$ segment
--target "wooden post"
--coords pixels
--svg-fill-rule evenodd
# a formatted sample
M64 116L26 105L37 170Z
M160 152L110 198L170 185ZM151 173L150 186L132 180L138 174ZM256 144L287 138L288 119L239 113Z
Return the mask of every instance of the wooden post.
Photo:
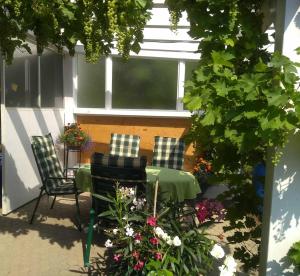
M155 186L154 199L154 203L153 216L156 217L156 213L157 201L157 196L159 181L157 176Z

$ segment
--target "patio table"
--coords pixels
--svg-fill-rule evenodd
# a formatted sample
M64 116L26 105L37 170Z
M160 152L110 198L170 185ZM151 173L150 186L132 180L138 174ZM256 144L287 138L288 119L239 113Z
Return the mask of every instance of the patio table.
M151 194L154 188L157 176L159 180L159 198L162 200L172 200L182 202L185 200L195 199L197 196L197 194L201 192L199 184L196 178L191 173L183 171L172 169L160 167L152 166L147 166L146 169L147 179L147 183L146 187L147 197ZM78 169L75 177L76 181L77 187L83 191L92 192L92 184L90 168L90 164L85 164Z

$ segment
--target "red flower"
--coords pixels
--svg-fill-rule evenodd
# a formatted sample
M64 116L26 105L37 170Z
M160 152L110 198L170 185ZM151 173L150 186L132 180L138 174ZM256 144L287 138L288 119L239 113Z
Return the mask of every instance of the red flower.
M122 255L120 254L115 254L113 258L115 262L120 262Z
M140 233L136 233L134 237L135 242L138 243L142 240L142 237Z
M160 252L156 252L155 255L155 259L158 260L162 260L162 254Z
M137 263L133 268L134 270L139 271L143 268L144 264L144 262L142 261L138 261Z
M148 217L147 220L147 224L154 227L155 225L156 227L156 221L157 221L155 217L151 216L152 217Z
M149 239L150 243L153 245L157 245L159 242L157 238L155 237L153 237Z
M137 261L139 259L140 255L141 254L137 251L133 251L132 255Z

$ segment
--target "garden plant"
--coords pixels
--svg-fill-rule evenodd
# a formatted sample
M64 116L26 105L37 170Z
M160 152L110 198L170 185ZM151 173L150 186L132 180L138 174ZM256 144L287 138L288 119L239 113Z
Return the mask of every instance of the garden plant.
M206 275L212 268L213 264L217 265L221 275L233 275L236 271L236 263L232 256L225 256L223 248L210 238L208 236L205 231L205 226L209 223L223 220L225 213L224 208L222 204L213 200L205 200L198 203L192 211L184 212L180 205L172 202L162 204L157 213L146 201L143 197L136 197L133 189L122 187L117 184L115 197L109 196L94 195L99 199L109 202L109 209L98 216L111 221L110 226L105 229L105 233L108 238L105 243L107 250L106 255L107 273L111 273L114 275L197 275L202 274Z

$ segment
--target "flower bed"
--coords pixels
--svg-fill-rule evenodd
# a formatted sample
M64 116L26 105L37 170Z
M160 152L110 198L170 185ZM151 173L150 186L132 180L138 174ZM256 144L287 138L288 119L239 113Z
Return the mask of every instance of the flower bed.
M224 209L221 204L211 200L202 201L191 211L185 212L177 203L169 203L162 207L156 215L156 210L152 211L152 206L148 206L144 198L136 198L134 192L125 187L120 188L117 186L115 198L107 198L100 195L101 199L110 201L110 209L99 215L115 222L115 226L106 230L107 239L105 245L108 249L106 257L109 272L113 275L197 275L202 274L207 275L216 261L225 260L219 265L220 275L233 275L236 270L236 264L232 256L225 257L224 249L206 236L203 225L208 222L222 219L224 215Z

